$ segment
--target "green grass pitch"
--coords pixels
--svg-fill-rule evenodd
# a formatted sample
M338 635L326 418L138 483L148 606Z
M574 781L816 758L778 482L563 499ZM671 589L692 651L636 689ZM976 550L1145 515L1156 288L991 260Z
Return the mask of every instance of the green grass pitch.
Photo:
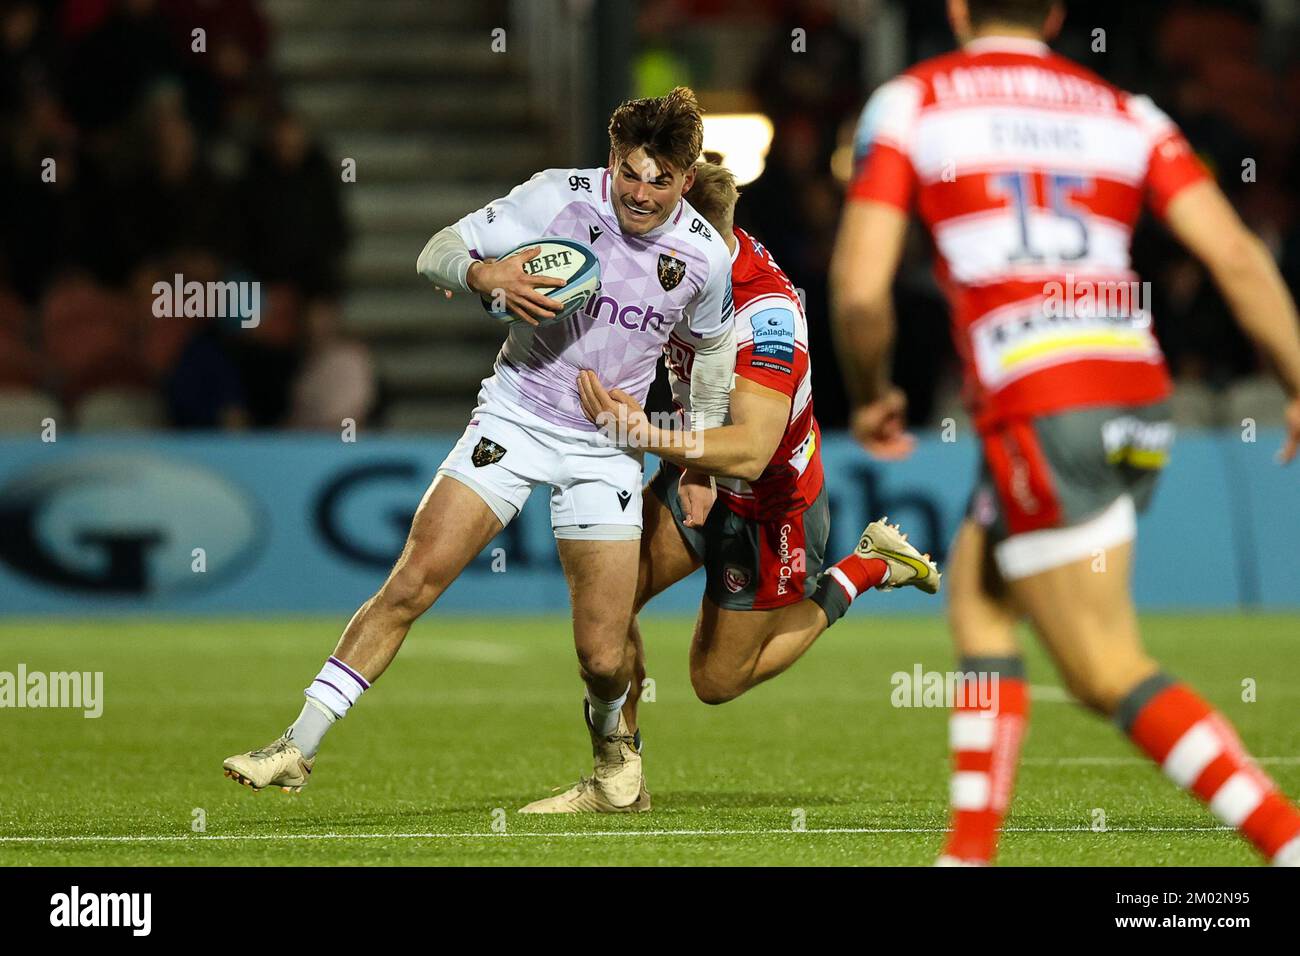
M643 815L524 817L514 809L591 769L572 643L564 618L430 616L416 625L395 665L326 741L310 786L300 795L249 791L222 777L222 758L268 742L296 715L304 687L336 640L341 619L8 620L0 624L0 671L103 671L105 706L99 720L68 710L0 709L4 794L0 802L0 864L135 865L419 864L424 865L925 865L934 861L946 821L946 711L892 707L891 673L949 669L952 659L941 618L873 617L865 600L786 674L723 707L704 706L692 696L686 669L690 620L647 616L643 624L656 698L642 707L647 777L656 808ZM1257 862L1252 850L1153 770L1110 725L1066 702L1047 659L1031 645L1029 661L1035 701L1002 863L1014 865L1245 865ZM1300 618L1293 615L1145 616L1147 643L1172 673L1190 681L1237 725L1249 747L1293 798L1300 794L1300 656L1293 645ZM1258 700L1243 702L1242 684L1253 678ZM1092 830L1097 809L1105 813L1106 833Z

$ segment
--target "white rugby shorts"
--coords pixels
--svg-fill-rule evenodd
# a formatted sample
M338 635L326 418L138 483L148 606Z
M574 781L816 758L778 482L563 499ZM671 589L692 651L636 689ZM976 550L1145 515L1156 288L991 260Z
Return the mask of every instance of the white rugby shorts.
M437 474L449 474L480 494L504 525L514 519L535 487L546 484L550 489L551 524L560 538L618 539L639 537L642 522L641 485L643 455L629 452L601 438L597 432L585 432L552 424L485 389L479 393L479 403L465 432L439 468Z

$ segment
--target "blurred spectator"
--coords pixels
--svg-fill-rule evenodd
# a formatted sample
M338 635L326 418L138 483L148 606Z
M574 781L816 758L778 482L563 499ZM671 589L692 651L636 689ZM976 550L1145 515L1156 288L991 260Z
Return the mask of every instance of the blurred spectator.
M149 376L135 344L129 301L124 294L105 288L83 274L68 276L55 284L45 296L40 317L41 345L50 365L53 385L69 407L93 390L117 386L148 387Z
M230 321L229 351L239 370L249 421L254 428L282 426L289 412L292 385L303 362L305 300L299 288L290 282L268 283L263 282L260 287L260 314L256 327L237 329L237 321Z
M828 162L840 120L860 107L862 100L861 38L841 22L836 13L836 4L830 0L796 0L789 4L780 24L772 29L772 39L762 55L752 85L762 111L777 121L796 116L815 118L819 156Z
M337 295L341 284L341 262L349 238L342 207L339 170L312 140L300 118L287 111L279 111L268 123L265 140L255 152L239 188L241 209L245 212L245 233L240 247L246 252L246 263L263 281L295 283L308 297Z
M68 56L65 77L65 100L73 118L83 130L96 131L123 123L152 86L164 78L181 75L181 63L175 54L170 27L158 9L157 0L118 0L99 16L94 16L105 4L87 4L73 0L68 6L70 19L78 32L85 31Z
M206 129L216 128L239 135L241 139L267 92L269 85L268 57L271 31L255 0L162 0L162 7L171 22L176 45L181 57L203 73L203 79L192 85L211 96L211 103L203 112L202 126ZM206 52L200 55L193 54L195 30L203 30Z
M173 367L163 383L171 423L176 427L191 429L240 429L249 424L239 370L230 357L214 319L205 319L198 330L182 348Z
M123 215L129 218L128 232L133 258L151 260L182 252L202 252L221 259L232 254L233 235L236 231L234 206L226 186L218 180L199 151L196 133L188 118L176 108L162 106L155 111L150 138L151 155L149 161L132 185Z
M3 285L4 276L0 276L0 390L8 391L15 389L29 390L38 388L43 384L44 376L42 361L30 344L31 318L26 306L15 293Z
M333 304L320 301L308 309L307 323L309 343L305 362L293 389L292 409L288 423L293 428L338 431L344 419L351 418L359 427L367 421L376 404L377 390L374 364L367 349L358 342L345 338L341 332L339 311Z
M55 85L50 66L54 62L53 43L47 23L41 18L39 5L33 0L10 0L0 6L0 122L10 123L21 113L29 98Z
M130 412L142 423L159 403L138 390L156 389L173 424L187 429L282 425L289 414L291 390L306 351L310 356L308 384L337 367L350 382L371 383L341 391L359 397L358 416L373 402L373 377L364 354L329 330L347 235L334 168L296 117L278 108L269 67L270 29L257 0L0 0L0 202L6 210L0 229L0 388L45 388L68 408L95 408L94 419L111 425L114 414ZM260 321L255 328L240 327L241 316L155 317L153 286L179 274L187 281L260 283Z

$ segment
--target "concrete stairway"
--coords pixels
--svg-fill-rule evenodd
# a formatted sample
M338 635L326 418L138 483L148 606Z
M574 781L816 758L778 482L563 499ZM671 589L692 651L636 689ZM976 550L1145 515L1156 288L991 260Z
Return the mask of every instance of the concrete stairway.
M371 344L388 401L387 425L396 430L437 429L459 431L468 419L479 381L487 374L505 332L468 296L446 301L415 273L415 260L430 235L546 167L557 164L544 117L531 112L524 43L510 34L509 2L501 0L266 0L266 10L274 25L276 66L293 105L306 117L338 162L349 156L357 163L357 181L342 187L353 230L344 313L349 331ZM507 28L506 53L492 51L492 30Z

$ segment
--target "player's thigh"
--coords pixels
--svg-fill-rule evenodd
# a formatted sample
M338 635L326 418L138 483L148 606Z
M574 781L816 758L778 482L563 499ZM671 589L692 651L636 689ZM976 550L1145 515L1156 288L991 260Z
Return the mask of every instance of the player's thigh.
M639 610L648 600L694 572L703 562L687 539L687 535L699 535L699 529L687 529L682 525L677 486L678 471L662 470L643 490L642 518L643 522L635 606Z
M1025 610L1073 694L1092 707L1109 714L1135 686L1159 669L1142 646L1136 612L1130 590L1133 545L1130 541L1104 549L1096 555L1008 582L1015 600Z
M481 404L460 439L442 462L415 515L407 542L387 586L406 595L421 581L426 594L432 588L435 598L522 508L536 482L536 473L548 466L547 450L531 438L525 429L494 414Z
M958 653L963 656L1013 656L1020 653L1015 631L1017 615L1004 582L998 573L993 557L987 531L973 519L967 519L960 525L945 571L944 582L948 596L947 617Z
M481 493L445 471L437 476L427 490L418 507L401 554L385 586L388 591L408 601L418 594L426 598L435 597L451 583L505 525Z
M698 620L690 651L690 669L693 684L698 688L727 686L752 672L769 637L779 625L784 608L768 610L737 610L721 607L706 594L702 599Z
M576 638L590 641L594 629L596 639L605 640L605 632L616 628L619 642L625 641L637 585L642 532L641 459L613 448L596 445L584 439L551 438L560 463L552 484L550 504L552 525L571 594Z
M557 548L570 593L574 627L575 646L584 660L593 655L607 656L616 647L622 655L632 617L640 549L638 539L602 540L557 538Z
M994 548L997 566L1015 605L1028 614L1076 696L1091 706L1107 712L1133 686L1157 669L1142 649L1130 588L1132 555L1139 513L1150 498L1174 434L1163 402L1145 405L1073 409L1032 419L1007 422L984 441L985 464L997 493L987 499L1001 536Z

